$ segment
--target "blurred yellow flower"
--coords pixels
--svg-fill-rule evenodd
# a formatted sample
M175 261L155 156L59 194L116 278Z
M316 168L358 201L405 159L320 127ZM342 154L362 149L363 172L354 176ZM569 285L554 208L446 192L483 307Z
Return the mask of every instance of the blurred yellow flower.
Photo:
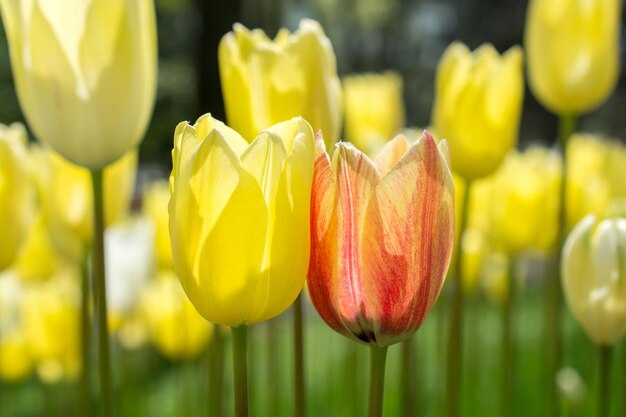
M31 221L28 230L13 267L21 279L30 280L45 279L51 276L62 267L63 261L52 242L49 235L47 221L42 211L38 210Z
M144 214L152 220L155 230L155 251L157 263L159 268L173 268L173 262L171 250L171 244L169 232L169 224L168 205L170 197L169 187L167 181L158 181L151 184L146 190L143 196L143 208Z
M347 76L343 81L343 88L345 123L345 140L350 142L370 156L375 155L380 148L391 138L399 133L405 122L405 116L403 92L403 82L399 73L388 71L380 74L373 73Z
M39 191L51 238L58 251L73 261L81 262L84 255L84 245L91 240L92 228L93 205L92 190L89 173L86 169L69 163L55 153L45 149L38 149L38 173ZM105 223L109 225L123 219L127 214L134 189L137 160L137 154L134 150L104 170L105 202L104 200Z
M155 96L157 63L156 28L153 0L73 0L1 0L0 5L8 41L12 68L18 96L24 114L35 136L70 161L90 169L101 169L110 164L138 145L149 120Z
M619 55L621 8L621 0L597 0L591 1L569 0L531 0L528 9L525 33L525 47L527 52L529 85L534 94L544 107L557 114L564 115L573 115L590 111L602 104L612 92L616 85L619 72Z
M72 379L76 377L80 369L80 356L79 279L76 269L57 274L48 281L34 282L26 288L22 308L22 312L29 349L36 363L37 374L44 383L55 383L63 379Z
M589 215L576 225L565 241L561 261L561 279L566 300L573 315L596 344L603 345L612 345L618 342L626 332L626 218L614 218L600 221L595 215Z
M23 238L27 224L29 198L28 191L30 185L27 168L27 161L26 134L23 126L19 124L8 126L0 124L0 228L1 232L0 245L0 272L13 262Z
M489 250L488 242L483 233L478 230L469 228L465 230L461 244L461 252L463 257L462 268L462 272L461 276L463 280L462 285L464 291L468 293L473 293L477 288L482 278L484 262Z
M489 179L491 187L490 210L483 214L491 220L489 231L491 243L500 250L510 255L515 255L526 250L533 250L544 254L554 249L558 231L558 198L561 179L561 160L557 152L540 146L531 146L522 153L512 150L507 156L500 169Z
M512 277L510 277L510 263L511 261L507 255L503 253L495 251L490 251L485 258L481 273L482 277L482 283L485 294L490 301L494 303L504 303L509 296L511 290L510 286L515 285L512 281Z
M290 306L303 288L309 261L309 212L315 143L310 125L300 117L277 124L262 132L250 145L235 131L208 115L204 115L192 126L185 121L177 126L174 139L173 168L170 178L171 198L169 206L171 239L174 264L185 292L202 316L213 323L231 326L247 325L275 317Z
M261 29L251 31L240 24L235 24L232 32L227 33L221 40L218 53L220 74L228 124L250 142L263 130L277 123L296 116L303 116L311 125L316 133L320 128L329 145L339 138L341 124L341 87L336 68L336 60L331 43L317 22L306 19L301 21L298 30L292 34L283 27L272 41Z
M513 47L501 56L490 44L483 45L472 53L466 46L460 43L453 43L447 49L438 65L432 123L440 137L449 141L453 170L466 179L474 179L488 175L498 167L506 154L515 144L517 139L524 89L522 62L522 50L518 47Z
M213 332L213 328L196 310L186 296L175 273L170 270L161 270L155 280L144 289L141 298L140 305L148 327L150 339L161 354L171 360L180 360L191 359L198 356L206 346Z
M590 212L600 216L606 216L612 211L620 214L619 201L626 198L626 182L624 178L624 170L626 166L626 147L618 141L588 134L574 134L568 142L567 154L568 166L566 195L567 201L567 222L568 230Z

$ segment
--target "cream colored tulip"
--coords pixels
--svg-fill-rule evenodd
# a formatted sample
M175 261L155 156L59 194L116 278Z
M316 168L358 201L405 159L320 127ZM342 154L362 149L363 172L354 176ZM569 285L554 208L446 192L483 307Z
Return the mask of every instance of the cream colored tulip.
M514 47L501 55L489 44L483 45L472 53L466 46L460 43L453 43L446 50L438 65L435 90L435 97L432 122L440 137L449 140L452 163L452 169L466 179L474 179L483 177L495 171L507 153L517 141L524 89L522 62L522 50L518 47Z
M0 271L9 266L17 254L26 231L29 211L29 197L28 190L30 186L27 165L26 133L23 126L19 124L8 126L0 125L0 240Z
M405 116L403 92L403 80L399 73L388 71L380 74L373 73L347 76L343 81L345 124L345 139L372 157L390 139L398 134L405 122ZM419 134L410 137L419 136Z
M565 241L561 261L561 279L566 300L573 315L596 344L603 345L614 345L623 337L626 331L626 218L614 218L600 221L595 215L589 215L576 225Z
M573 115L590 111L602 104L607 99L614 89L618 80L619 70L621 7L621 0L595 0L591 1L571 0L531 0L528 9L525 33L525 48L527 53L529 85L534 94L544 107L559 115Z
M338 139L341 125L341 88L336 67L336 60L331 43L317 22L306 19L301 21L298 30L292 33L282 28L273 41L260 29L249 30L240 24L235 24L232 32L227 33L221 40L218 53L220 74L228 124L248 141L252 141L261 131L275 124L297 116L302 116L311 124L315 132L321 129L330 144Z
M155 98L157 65L156 26L153 0L1 0L0 5L8 42L12 68L19 102L30 127L36 136L69 161L93 170L103 169L138 145L148 124Z

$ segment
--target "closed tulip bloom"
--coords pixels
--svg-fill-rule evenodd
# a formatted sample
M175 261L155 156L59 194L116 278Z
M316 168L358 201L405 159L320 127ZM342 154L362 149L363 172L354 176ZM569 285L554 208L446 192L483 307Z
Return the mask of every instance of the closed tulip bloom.
M500 56L490 43L483 45L472 53L466 46L460 43L453 43L448 47L440 61L437 69L435 97L432 122L440 137L447 139L452 151L452 169L466 179L474 179L485 176L495 171L507 153L516 143L523 99L524 86L521 49L515 46Z
M591 1L569 0L531 0L528 10L525 33L525 48L527 52L529 85L533 93L543 106L558 115L572 115L588 112L596 108L606 100L615 88L619 72L619 55L621 8L621 0L599 0Z
M595 215L589 215L576 225L566 240L561 260L562 273L561 278L566 300L573 315L596 344L603 345L615 345L626 333L626 262L626 218L616 218L599 221Z
M522 153L511 151L498 171L491 179L491 192L489 210L484 215L491 220L490 236L493 244L506 253L514 255L526 250L547 253L552 250L556 242L558 227L558 201L555 197L559 192L561 177L561 160L557 153L544 147L532 146Z
M29 198L28 194L29 182L27 171L27 160L26 137L23 126L17 124L6 126L0 124L0 228L2 237L0 241L0 271L9 266L17 254L26 231Z
M232 32L227 33L221 40L218 53L220 76L228 124L250 142L264 129L272 125L296 116L302 116L310 123L315 131L322 130L326 137L338 138L341 125L341 88L336 67L336 60L331 43L317 22L305 19L301 21L298 30L292 33L282 28L273 41L263 31L256 29L251 31L240 24L235 24Z
M339 142L331 158L324 150L323 141L319 139L313 179L311 211L311 259L308 277L308 289L315 308L330 327L351 339L383 348L408 337L419 328L440 292L451 258L454 241L454 187L448 161L448 152L445 140L438 146L428 132L424 136L411 146L402 135L397 137L385 145L374 161L348 143Z
M155 98L157 62L156 31L153 0L1 0L0 5L8 41L13 75L21 108L35 136L68 160L92 170L99 170L113 162L138 145L147 126Z
M309 221L310 191L315 149L312 128L303 118L296 118L275 125L264 131L250 144L235 131L208 115L203 115L193 126L184 121L177 126L174 139L173 168L170 178L171 199L169 205L171 242L174 264L186 294L203 317L214 323L236 327L269 319L281 313L291 305L303 287L309 260Z
M143 198L143 211L148 218L152 221L155 231L155 238L154 240L156 259L159 268L169 269L173 268L173 264L169 231L169 226L168 205L170 194L167 181L163 180L152 183L145 192Z
M402 77L396 72L388 71L380 74L374 73L348 76L343 81L345 124L345 139L364 151L367 155L372 155L376 152L386 143L387 139L399 133L405 122L405 118Z

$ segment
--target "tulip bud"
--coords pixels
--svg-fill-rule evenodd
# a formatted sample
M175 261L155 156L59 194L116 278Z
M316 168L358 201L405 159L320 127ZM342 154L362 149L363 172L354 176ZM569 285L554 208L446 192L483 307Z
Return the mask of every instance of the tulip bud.
M367 155L372 155L384 145L388 138L397 134L404 125L405 119L402 77L397 73L390 71L380 74L371 74L353 75L346 77L343 81L344 107L345 117L345 139L364 151Z
M565 241L561 261L561 279L566 300L573 315L594 342L600 345L613 345L619 341L626 332L626 218L616 218L600 221L593 215L589 215L576 225Z
M435 98L432 123L440 136L448 140L451 149L453 170L468 180L485 176L495 171L507 153L516 143L523 99L524 86L521 49L517 46L512 48L501 56L491 45L485 44L472 53L462 43L453 43L446 50L438 66L437 72Z
M318 152L315 164L311 204L311 260L307 282L312 301L319 314L330 327L353 340L384 347L407 338L419 328L440 292L450 263L454 241L454 187L449 165L446 141L438 146L428 132L424 136L410 147L404 136L398 136L383 147L374 161L348 143L338 143L331 159L325 151L322 138L318 139Z
M14 124L8 127L0 124L0 228L2 237L0 239L0 271L10 265L17 253L26 230L29 198L28 194L29 180L27 173L27 163L26 136L23 126L19 124Z
M186 294L203 317L214 323L235 327L269 319L281 313L291 305L303 287L309 260L309 211L311 182L315 149L312 128L303 118L295 118L264 130L250 145L236 132L208 115L203 115L193 126L184 121L177 126L174 139L173 168L170 178L171 197L169 205L171 242L174 264Z
M341 87L337 73L335 56L330 42L317 22L305 19L300 22L299 29L292 34L282 28L272 42L263 31L256 29L251 31L239 24L235 24L232 32L227 33L220 42L218 54L220 74L228 124L248 141L254 139L263 129L292 117L301 116L309 122L315 131L322 130L329 139L334 140L338 137L341 124Z
M35 136L71 162L93 170L104 168L138 145L147 126L155 98L157 59L155 18L153 0L92 0L78 1L56 0L1 0L0 5L8 41L13 75L21 108Z
M525 37L525 47L527 52L529 85L534 94L544 107L559 115L579 114L593 110L604 102L616 87L619 71L619 55L621 8L621 0L598 0L590 1L568 0L531 0L528 9Z

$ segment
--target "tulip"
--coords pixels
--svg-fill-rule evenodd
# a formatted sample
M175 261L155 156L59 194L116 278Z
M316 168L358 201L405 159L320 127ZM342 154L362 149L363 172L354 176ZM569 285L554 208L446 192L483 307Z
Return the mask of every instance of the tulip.
M146 216L151 219L155 230L155 246L154 250L158 266L165 269L173 268L173 264L169 231L169 226L168 205L170 194L167 182L163 180L150 184L146 190L143 197L143 211Z
M198 313L185 295L176 275L171 271L164 270L159 272L157 278L144 289L140 301L141 309L147 322L150 339L161 354L173 361L196 358L206 346L212 333L213 329Z
M220 42L218 54L220 76L228 124L250 142L264 129L272 125L296 116L302 116L310 123L315 131L322 130L327 138L338 138L341 124L341 89L332 45L317 22L305 19L300 22L299 29L293 33L281 28L273 42L263 31L256 29L251 31L240 24L235 24L232 32L227 33Z
M346 77L343 81L344 107L345 117L345 136L347 140L370 155L379 150L389 137L396 135L404 125L405 114L403 96L403 82L401 76L397 73L388 71L381 74L371 74L353 75Z
M95 170L101 170L138 145L149 121L155 96L157 60L155 16L153 0L86 0L70 2L63 0L1 0L0 5L7 36L12 67L18 98L25 116L35 136L71 162Z
M309 260L309 203L314 154L313 131L307 122L299 117L275 125L262 132L250 145L235 131L206 114L192 126L185 122L179 124L175 132L172 172L170 178L171 197L169 206L172 253L175 267L187 296L202 316L211 322L233 327L233 355L235 376L235 416L247 416L246 326L272 318L286 310L294 301L303 287Z
M561 258L561 280L566 300L573 315L589 336L598 346L599 357L598 370L598 417L609 416L610 392L613 388L610 382L610 367L612 348L626 333L626 256L626 218L620 217L601 220L590 214L577 224L566 239Z
M498 167L506 154L516 143L523 99L524 85L522 65L522 53L520 47L513 47L501 56L497 52L491 45L485 44L472 53L466 46L460 43L454 43L447 48L438 66L435 90L435 99L432 122L441 137L448 139L452 154L452 169L466 179L471 180L488 175Z
M28 191L29 183L26 166L27 162L26 135L23 126L18 124L7 126L0 124L0 228L2 235L0 242L0 271L9 266L13 261L19 250L23 237L26 232L29 197Z
M582 2L578 0L566 0L555 2L551 0L532 0L529 5L525 33L525 47L527 52L529 85L533 93L543 106L558 115L573 115L591 111L604 103L616 86L619 73L619 56L621 9L621 0L600 0L588 2Z
M448 161L447 142L442 142L438 147L430 135L425 131L423 137L411 146L402 135L397 137L384 146L374 161L348 143L339 142L331 159L325 151L323 140L319 137L315 164L311 203L311 260L307 283L312 302L323 320L334 330L350 339L371 345L370 416L382 413L382 390L386 349L389 345L406 339L419 328L440 292L451 258L454 241L454 187Z
M81 262L84 256L84 247L93 236L93 200L89 174L87 170L66 161L54 153L44 149L39 149L38 170L39 191L51 238L57 250L71 261ZM108 226L126 218L134 188L137 159L137 152L131 152L109 167L104 172L105 202L104 200L105 222Z
M410 147L404 136L398 136L384 147L374 161L349 144L340 142L330 159L319 140L312 191L311 262L308 277L308 288L314 305L326 323L336 331L353 340L384 347L407 338L418 329L438 296L451 258L454 235L454 188L447 161L447 149L444 141L438 148L431 136L426 131L423 137Z
M493 244L499 249L511 255L516 255L525 250L532 250L545 254L550 252L556 243L558 231L558 200L553 197L558 195L561 178L561 162L559 154L544 147L532 146L522 153L511 151L500 168L491 180L490 210L483 214L491 220L490 237Z
M595 343L601 345L614 345L626 334L626 286L622 285L626 277L626 218L617 218L600 221L593 215L588 215L576 225L566 240L561 260L562 266L561 279L566 300L574 316Z
M28 280L47 279L62 268L64 263L62 258L52 243L48 232L48 228L46 219L41 210L32 219L22 245L14 263L13 267L21 279Z

